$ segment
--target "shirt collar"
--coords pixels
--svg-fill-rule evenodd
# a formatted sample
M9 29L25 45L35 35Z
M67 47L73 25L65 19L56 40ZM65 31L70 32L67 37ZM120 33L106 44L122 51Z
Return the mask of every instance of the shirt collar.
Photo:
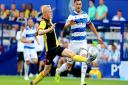
M78 12L74 10L75 15L76 14L80 14ZM84 12L83 10L81 14L85 13Z
M28 29L30 29L30 28L31 27L27 26ZM31 29L35 29L34 28L33 25Z

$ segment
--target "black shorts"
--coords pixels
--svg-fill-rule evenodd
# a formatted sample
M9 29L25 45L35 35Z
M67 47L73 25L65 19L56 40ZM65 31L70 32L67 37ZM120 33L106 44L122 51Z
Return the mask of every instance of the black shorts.
M24 57L23 52L17 52L18 57L18 61L24 61Z
M48 65L52 64L53 60L54 59L56 55L61 56L62 53L64 49L64 47L59 46L57 47L56 47L52 49L48 50L48 52L46 52L46 65Z

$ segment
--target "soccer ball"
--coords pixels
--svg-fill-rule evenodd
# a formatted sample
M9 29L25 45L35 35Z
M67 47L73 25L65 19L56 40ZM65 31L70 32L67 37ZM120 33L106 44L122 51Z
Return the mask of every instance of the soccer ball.
M90 56L92 56L97 57L98 55L98 49L95 47L90 47L88 50L89 57Z
M100 70L98 69L100 68L94 68L90 70L89 75L90 75L92 79L101 79L102 75Z

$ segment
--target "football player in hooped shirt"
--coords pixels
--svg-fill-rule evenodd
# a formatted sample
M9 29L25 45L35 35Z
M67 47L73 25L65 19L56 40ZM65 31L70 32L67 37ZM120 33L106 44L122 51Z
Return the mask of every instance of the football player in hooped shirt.
M69 16L66 22L65 27L65 28L69 28L70 26L71 30L71 35L69 49L75 53L87 58L87 53L88 55L87 49L88 51L87 46L86 31L86 25L89 25L90 28L96 36L100 43L103 44L103 42L101 38L99 37L95 27L92 22L91 22L89 17L87 13L83 11L82 10L82 0L74 0L74 3L75 9ZM60 79L59 77L60 73L65 72L63 71L69 70L67 69L71 67L68 67L73 65L70 65L74 63L73 62L71 58L70 58L66 60L68 61L61 66L61 67L56 69L56 74L55 79L58 83ZM81 85L86 85L85 78L86 73L87 69L87 64L86 62L82 62L81 73Z

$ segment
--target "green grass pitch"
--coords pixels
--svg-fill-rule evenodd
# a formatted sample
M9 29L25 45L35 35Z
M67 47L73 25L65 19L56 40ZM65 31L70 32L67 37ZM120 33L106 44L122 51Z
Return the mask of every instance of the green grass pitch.
M79 82L80 82L80 78L61 78L61 82L60 83L56 83L54 80L54 77L48 77L46 78L39 83L38 85L80 85ZM11 76L0 76L0 85L30 85L29 82L30 81L27 81L23 80L23 77ZM128 85L128 81L113 80L99 80L87 79L87 84L90 85Z

